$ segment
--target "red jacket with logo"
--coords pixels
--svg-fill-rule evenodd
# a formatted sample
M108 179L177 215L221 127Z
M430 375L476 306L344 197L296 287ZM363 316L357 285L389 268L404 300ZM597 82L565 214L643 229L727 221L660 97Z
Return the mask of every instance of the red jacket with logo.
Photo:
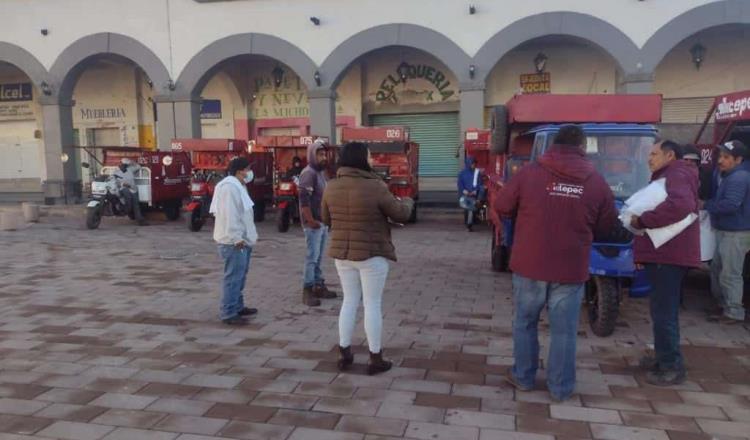
M581 149L576 147L553 145L537 162L524 166L498 194L494 202L495 210L503 218L515 218L515 229L510 264L511 270L519 275L536 280L555 283L583 283L589 279L589 262L591 245L595 236L606 236L618 223L613 193L603 177L596 171Z
M652 210L643 213L639 219L638 228L659 228L679 222L691 213L698 214L698 171L695 167L680 160L676 160L652 174L652 181L664 177L667 196L666 200ZM700 223L696 220L683 231L657 249L655 249L649 237L645 234L641 236L636 236L634 242L634 255L636 263L645 263L668 264L687 267L700 267Z

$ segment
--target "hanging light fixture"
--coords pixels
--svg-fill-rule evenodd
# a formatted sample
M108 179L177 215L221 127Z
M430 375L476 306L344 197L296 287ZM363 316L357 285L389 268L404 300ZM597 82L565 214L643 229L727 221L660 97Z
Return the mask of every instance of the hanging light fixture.
M690 52L692 57L692 61L698 71L705 58L706 48L702 45L700 43L696 43L691 47Z
M548 58L543 52L539 52L533 60L535 68L537 73L541 73L544 72Z
M282 84L284 75L284 71L279 65L275 65L277 66L271 72L275 88L279 88Z

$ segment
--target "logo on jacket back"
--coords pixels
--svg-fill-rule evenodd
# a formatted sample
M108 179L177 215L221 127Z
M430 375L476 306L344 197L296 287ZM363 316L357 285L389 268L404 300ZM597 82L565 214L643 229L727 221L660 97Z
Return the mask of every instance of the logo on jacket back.
M566 183L553 183L547 187L550 196L562 197L575 198L581 198L584 193L584 188L582 185L578 185Z

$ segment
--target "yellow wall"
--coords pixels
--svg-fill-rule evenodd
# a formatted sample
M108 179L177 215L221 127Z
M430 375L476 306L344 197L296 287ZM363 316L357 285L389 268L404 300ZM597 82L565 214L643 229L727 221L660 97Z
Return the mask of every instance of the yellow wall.
M654 91L663 94L665 98L703 97L719 95L735 91L750 89L750 26L724 26L698 34L683 41L671 51L667 55L656 69ZM694 65L690 50L697 41L706 48L705 59L698 71Z
M616 62L600 49L574 41L552 43L540 42L531 42L513 50L500 60L488 77L486 84L486 105L504 104L514 95L520 91L520 75L536 73L533 59L542 51L548 58L545 70L551 74L551 93L562 94L582 93L591 94L614 93L616 89Z

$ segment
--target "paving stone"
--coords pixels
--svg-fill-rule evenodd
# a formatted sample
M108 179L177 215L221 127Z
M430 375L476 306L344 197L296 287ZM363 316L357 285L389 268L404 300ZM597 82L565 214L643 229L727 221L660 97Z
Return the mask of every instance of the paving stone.
M588 423L576 421L569 421L552 419L541 416L533 415L520 415L516 417L517 423L516 429L520 431L527 432L560 436L567 436L573 438L591 438L591 434Z
M199 417L176 415L170 415L158 422L153 428L157 430L205 435L216 435L228 422L228 420L203 417Z
M92 424L63 421L57 421L44 429L38 433L42 437L50 437L69 440L98 440L115 429L115 427Z
M177 433L164 432L127 428L117 428L102 439L103 440L173 440L179 437Z
M164 413L144 411L117 409L111 409L92 420L92 423L103 425L130 427L139 428L149 428L165 417Z
M49 405L49 402L4 398L0 398L0 414L23 415L29 415L33 414Z
M224 419L234 419L251 422L266 422L276 413L277 409L265 406L247 405L222 403L218 403L205 413L205 417Z
M253 391L241 390L231 390L206 388L202 390L192 397L192 399L211 402L225 403L246 404L256 397L258 393Z
M180 372L146 369L147 370L142 370L132 377L132 379L145 382L171 383L174 384L180 383L192 375L188 372Z
M517 402L512 400L500 399L481 399L481 411L486 412L500 414L508 414L512 415L519 414L533 414L548 417L549 415L549 405L541 403L525 402Z
M364 435L356 433L342 432L305 428L300 427L295 429L287 440L364 440Z
M34 434L50 425L55 421L51 419L37 417L5 415L0 414L0 426L4 432L22 435L29 435Z
M32 384L0 383L0 398L10 398L26 400L34 399L38 396L50 390L50 387L48 387Z
M446 394L450 393L451 388L451 384L443 382L419 380L405 379L395 379L391 385L391 389L396 390L435 393L441 393Z
M107 411L109 408L62 403L55 403L36 413L34 416L52 419L56 419L79 422L89 422L96 417Z
M697 422L701 429L705 432L712 435L717 435L739 437L750 437L750 422L738 422L704 419L698 418Z
M300 385L299 382L289 381L284 380L266 379L249 378L242 381L237 387L237 388L245 390L264 391L278 393L292 393ZM312 385L309 382L308 385Z
M328 430L334 429L341 417L339 414L324 413L324 412L279 409L268 422L270 424L305 427Z
M265 393L260 393L252 402L253 405L292 409L303 409L310 410L316 403L319 398L312 396L308 396L289 394Z
M242 380L242 378L237 376L227 376L204 374L194 374L186 379L183 383L185 385L190 385L213 388L222 388L231 389L238 385Z
M613 397L583 395L582 397L583 405L586 407L629 411L653 413L652 402L642 400L617 398ZM679 405L679 404L663 402L658 402L667 405Z
M614 424L621 424L622 422L618 412L613 410L590 408L585 408L573 406L557 405L550 405L550 414L552 418L564 420L576 420L581 421Z
M680 403L683 401L677 391L668 389L654 388L639 388L629 387L611 386L610 389L615 397L640 400L660 401L669 402Z
M750 409L742 408L723 407L722 409L732 421L746 422L750 422Z
M74 389L54 388L36 397L35 400L60 403L66 403L83 405L87 404L102 395L104 393L100 392Z
M479 439L479 429L475 427L470 427L450 426L446 425L421 422L410 422L407 427L405 436L411 438L429 440L475 440Z
M146 408L147 410L151 411L174 414L180 415L201 416L205 414L214 404L213 402L209 402L196 400L174 399L170 398L164 398L162 399L158 399Z
M380 407L376 414L378 417L389 418L393 418L414 421L418 421L434 423L442 423L445 414L445 410L441 408L427 407L408 404L404 404L393 402L384 402Z
M477 398L473 397L458 396L432 393L422 393L418 393L414 403L416 405L443 408L458 408L478 410L480 409L481 400Z
M729 407L739 407L750 408L750 401L741 396L726 394L684 391L679 393L685 403L699 405Z
M221 430L220 435L222 436L240 439L255 440L285 440L295 428L291 426L282 426L258 423L233 421Z
M91 405L112 408L137 410L145 408L157 400L157 397L110 393L106 393L90 402Z
M315 405L313 408L316 411L335 413L341 414L364 415L374 416L380 406L380 401L339 399L327 398L321 398Z
M482 428L480 431L480 440L555 440L554 436L550 435L527 433L522 432L506 431Z
M502 430L507 430L511 431L515 429L515 418L514 416L454 409L447 409L444 421L446 424L462 426L473 426L481 428L490 428Z
M672 430L690 432L701 432L693 418L675 416L659 415L640 413L620 412L626 425L642 427L666 430L668 429Z
M144 382L132 380L120 379L95 379L83 387L87 390L124 394L133 394L144 388L147 384ZM63 384L59 386L66 388Z
M680 404L661 402L653 402L652 404L656 412L660 414L687 417L697 417L726 420L727 417L720 407L700 405Z
M136 394L141 395L162 397L181 398L189 398L201 391L201 387L194 386L174 384L151 383L139 390Z
M671 440L664 430L631 427L626 426L591 423L591 430L595 439L610 440Z
M402 436L407 426L408 422L404 420L352 415L343 415L336 427L337 431L357 432L357 433L381 435Z
M316 396L323 397L346 398L350 398L354 394L355 388L350 386L322 384L318 383L301 383L294 391L295 394L311 395Z
M403 403L412 403L416 398L417 393L410 391L402 391L383 389L363 388L359 388L354 394L353 398L357 400L364 400L383 401Z

